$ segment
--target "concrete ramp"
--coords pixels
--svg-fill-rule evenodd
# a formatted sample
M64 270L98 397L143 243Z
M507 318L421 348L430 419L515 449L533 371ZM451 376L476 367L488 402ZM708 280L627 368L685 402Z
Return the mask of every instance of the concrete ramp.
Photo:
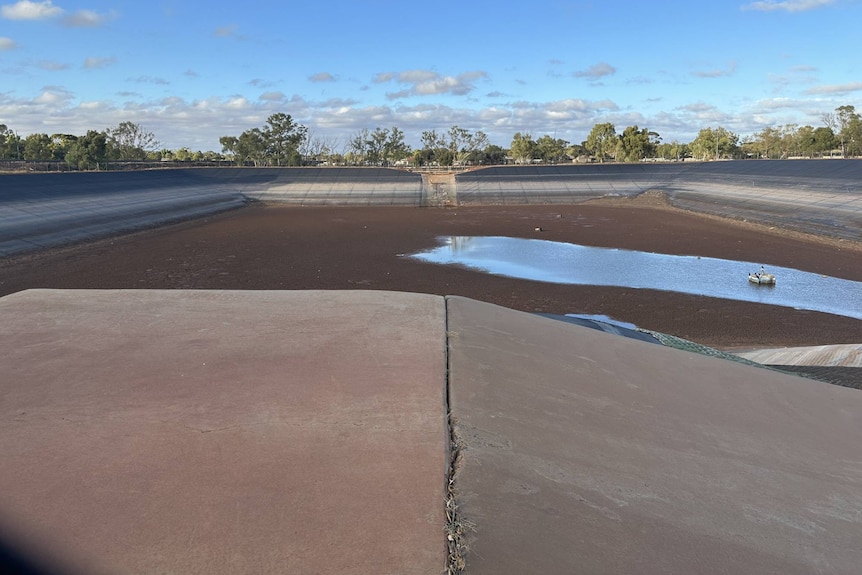
M442 573L446 559L443 508L447 439L445 412L444 299L436 296L363 292L65 291L35 290L0 298L0 455L0 542L22 543L26 556L53 559L57 573Z
M450 409L462 447L456 479L461 512L466 523L467 573L715 574L722 573L858 573L862 556L862 404L862 392L619 337L462 298L447 299L450 340Z

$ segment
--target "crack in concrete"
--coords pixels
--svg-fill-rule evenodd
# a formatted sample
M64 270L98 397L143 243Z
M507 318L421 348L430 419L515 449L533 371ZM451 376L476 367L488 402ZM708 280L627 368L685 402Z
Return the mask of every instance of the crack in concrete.
M461 464L462 453L465 446L458 431L457 420L453 417L451 409L451 393L449 341L451 333L448 328L448 298L444 298L445 324L445 394L448 435L448 447L449 455L446 482L444 494L446 523L445 527L447 542L447 575L456 575L462 573L466 566L466 559L467 547L465 540L466 531L473 530L473 526L462 517L458 508L456 480Z

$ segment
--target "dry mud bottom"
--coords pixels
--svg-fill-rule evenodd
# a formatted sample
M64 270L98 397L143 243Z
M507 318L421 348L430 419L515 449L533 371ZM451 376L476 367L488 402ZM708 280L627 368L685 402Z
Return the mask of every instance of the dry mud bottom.
M440 208L384 207L291 207L262 204L161 228L0 261L0 295L31 288L203 289L244 290L374 289L464 296L528 312L599 314L722 349L857 343L862 331L859 320L822 313L651 290L553 284L492 276L462 268L428 265L402 256L435 246L442 235L493 235L543 239L584 245L763 262L862 282L862 248L859 244L787 232L780 229L691 213L671 207L661 193L648 193L634 199L602 199L575 205L467 206Z

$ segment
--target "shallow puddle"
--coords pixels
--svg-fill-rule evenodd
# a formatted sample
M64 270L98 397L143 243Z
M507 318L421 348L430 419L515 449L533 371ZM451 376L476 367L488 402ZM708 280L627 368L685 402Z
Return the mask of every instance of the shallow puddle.
M455 236L442 238L443 246L409 256L430 263L465 266L491 274L554 283L624 287L660 290L753 302L824 312L862 319L862 283L771 265L767 262L748 262L693 256L679 256L618 249L592 247L550 241L500 237ZM760 286L748 282L748 273L759 271L761 263L766 264L766 272L776 275L776 286Z

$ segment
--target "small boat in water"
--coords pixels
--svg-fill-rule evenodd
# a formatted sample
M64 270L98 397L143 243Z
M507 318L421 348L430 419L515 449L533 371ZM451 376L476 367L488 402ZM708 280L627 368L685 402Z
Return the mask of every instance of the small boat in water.
M749 282L760 285L775 285L776 279L774 274L766 273L764 268L762 265L760 272L749 273L748 278Z

